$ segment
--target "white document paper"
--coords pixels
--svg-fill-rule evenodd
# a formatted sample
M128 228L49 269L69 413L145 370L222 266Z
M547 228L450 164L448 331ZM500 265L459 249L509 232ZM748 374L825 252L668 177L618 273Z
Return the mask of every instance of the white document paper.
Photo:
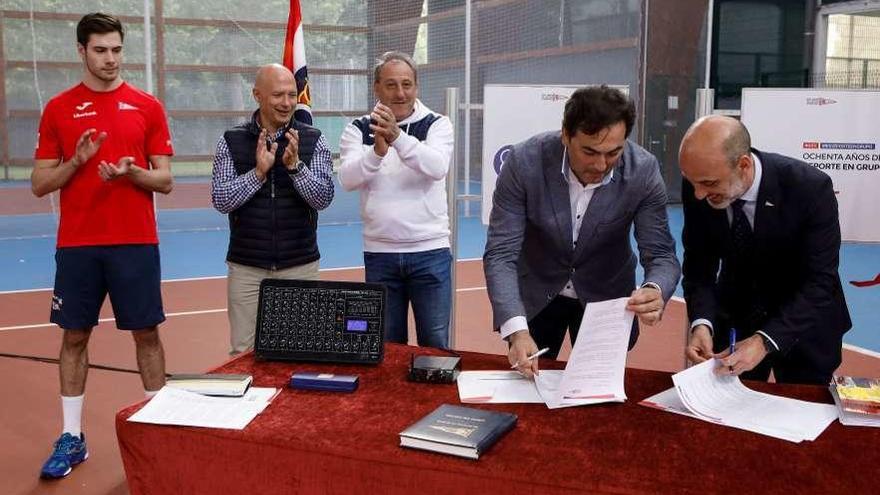
M241 430L261 412L266 408L277 391L273 388L251 387L244 397L236 398L206 396L171 387L163 387L147 404L129 418L128 421L157 424L191 426Z
M641 401L638 403L641 405L698 419L703 419L692 412L683 404L675 388L673 387Z
M467 371L460 373L457 379L460 400L464 403L545 403L549 409L625 400L624 383L625 362L632 323L633 313L625 310L628 297L588 304L578 334L577 340L564 370L541 370L534 380L527 379L515 371Z
M626 400L624 385L625 363L634 314L626 309L627 297L607 301L588 303L578 332L578 336L558 385L547 404L551 408L607 402L622 402ZM552 387L548 380L536 381L537 386ZM544 394L550 395L546 388Z
M544 401L538 393L534 383L516 371L464 371L459 374L457 380L460 399L462 403L543 403ZM542 376L552 371L541 371L540 376Z
M834 405L814 403L767 394L748 389L737 377L716 375L713 369L719 365L716 360L709 360L672 376L675 387L645 400L646 405L693 417L718 424L754 432L793 442L800 442L804 440L814 440L838 417L837 409Z

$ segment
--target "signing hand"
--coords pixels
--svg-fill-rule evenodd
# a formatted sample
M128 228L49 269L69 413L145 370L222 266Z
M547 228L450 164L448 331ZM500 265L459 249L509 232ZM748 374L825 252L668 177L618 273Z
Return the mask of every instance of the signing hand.
M735 353L730 354L729 349L715 356L720 359L720 366L715 369L715 373L719 375L739 375L754 368L763 360L767 353L760 335L756 334L736 343Z
M96 129L92 128L87 130L78 138L73 159L73 165L77 167L85 163L94 156L104 141L108 137L106 132L98 133ZM93 141L92 136L97 134L97 136Z
M527 329L516 332L509 337L510 346L508 356L509 361L512 366L516 364L516 370L528 378L532 377L539 374L538 363L538 359L528 360L528 356L538 352L538 348Z
M102 160L98 166L98 173L102 180L107 181L111 181L123 176L128 175L130 171L134 166L134 157L129 156L120 158L117 164L109 163Z
M266 129L262 129L258 138L255 157L256 159L255 173L260 181L264 180L269 171L274 164L277 148L277 142L272 142L270 147L266 144L269 137L269 133Z
M299 143L297 130L290 129L284 134L288 140L288 143L285 149L282 157L282 161L285 167L290 171L296 170L296 165L299 160L298 153L298 147Z
M690 339L685 351L687 359L694 364L700 363L714 357L713 350L713 341L708 326L704 325L697 325L691 333Z
M629 300L628 300L626 309L635 313L638 317L641 324L652 326L661 321L664 304L661 291L652 286L646 286L633 291Z

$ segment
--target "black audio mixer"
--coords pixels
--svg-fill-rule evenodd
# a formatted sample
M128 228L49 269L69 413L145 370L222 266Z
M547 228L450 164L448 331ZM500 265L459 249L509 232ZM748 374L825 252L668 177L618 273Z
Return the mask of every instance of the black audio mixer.
M255 355L259 360L324 361L345 363L374 364L381 362L383 356L385 289L384 285L352 282L264 279L260 287L255 339Z

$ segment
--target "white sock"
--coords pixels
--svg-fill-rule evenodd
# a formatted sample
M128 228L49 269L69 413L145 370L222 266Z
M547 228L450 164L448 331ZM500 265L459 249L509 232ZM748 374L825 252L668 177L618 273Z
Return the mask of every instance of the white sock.
M70 397L68 396L61 396L63 417L63 432L69 433L75 437L79 438L81 434L81 418L84 399L84 395Z
M156 395L158 392L158 390L151 391L145 390L145 395L147 399L149 399Z

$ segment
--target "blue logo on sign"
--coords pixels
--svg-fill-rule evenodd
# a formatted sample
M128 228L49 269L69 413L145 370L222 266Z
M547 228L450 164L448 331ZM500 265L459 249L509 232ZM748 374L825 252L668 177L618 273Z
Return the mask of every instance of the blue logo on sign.
M513 145L505 145L499 149L496 153L494 157L494 167L496 174L500 174L505 161L509 153L513 149Z

